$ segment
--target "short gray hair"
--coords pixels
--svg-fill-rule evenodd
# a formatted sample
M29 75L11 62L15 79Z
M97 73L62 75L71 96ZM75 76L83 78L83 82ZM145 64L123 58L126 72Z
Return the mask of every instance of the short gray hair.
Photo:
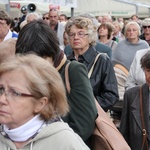
M147 18L142 21L142 26L150 26L150 18Z
M68 35L69 35L71 27L74 25L78 28L81 29L86 29L89 36L89 41L90 45L96 45L96 42L98 38L97 29L97 28L93 23L91 19L84 17L83 17L77 16L79 17L75 17L69 20L66 25L65 30Z
M34 13L28 13L25 19L26 21L28 17L32 15L35 16L35 20L43 19L42 18L38 13L32 12Z

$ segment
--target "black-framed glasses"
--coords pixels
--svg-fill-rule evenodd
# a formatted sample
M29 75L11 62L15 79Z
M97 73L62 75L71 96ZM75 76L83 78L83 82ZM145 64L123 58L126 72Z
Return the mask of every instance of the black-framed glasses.
M49 20L49 17L43 17L43 20Z
M149 28L150 28L150 26L143 26L144 29Z
M82 38L87 35L89 34L83 32L79 32L77 33L70 33L67 35L71 38L73 38L77 35L81 38Z
M33 95L19 92L18 92L13 89L7 90L6 91L4 87L0 87L0 95L1 97L4 93L7 98L9 98L7 97L14 99L12 98L23 97L35 97Z

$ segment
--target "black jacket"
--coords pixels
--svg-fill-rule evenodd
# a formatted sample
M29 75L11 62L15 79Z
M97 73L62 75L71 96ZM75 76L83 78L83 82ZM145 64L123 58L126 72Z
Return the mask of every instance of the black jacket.
M118 93L117 82L113 67L110 59L106 54L102 53L96 63L92 74L90 79L93 90L94 95L103 109L106 111L110 108L117 102L119 98ZM86 67L88 71L89 71L93 63L98 52L91 46L84 54L79 56L78 59L79 62L83 63ZM74 55L74 53L73 53L67 57L70 61L75 60Z
M141 39L146 41L149 45L150 47L150 43L147 41L146 40L144 34L142 34L138 37Z

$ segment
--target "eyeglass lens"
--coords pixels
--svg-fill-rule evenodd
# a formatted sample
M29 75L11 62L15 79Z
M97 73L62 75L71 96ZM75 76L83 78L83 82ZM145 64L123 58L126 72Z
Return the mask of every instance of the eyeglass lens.
M73 38L77 35L81 38L82 38L87 35L89 35L87 33L79 32L77 33L71 33L70 32L69 37Z
M144 29L149 28L150 28L150 26L143 26Z
M49 18L47 17L43 17L43 20L46 20L44 19L49 20Z
M13 97L18 97L22 96L25 97L33 97L33 95L24 93L17 92L14 90L12 90L8 91L10 90L5 90L5 88L1 87L0 88L0 95L1 97L4 93L6 95L4 96L9 96L15 98Z

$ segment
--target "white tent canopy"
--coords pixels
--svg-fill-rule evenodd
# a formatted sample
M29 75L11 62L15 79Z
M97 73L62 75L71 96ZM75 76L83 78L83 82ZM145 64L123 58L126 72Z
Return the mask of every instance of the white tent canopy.
M79 7L75 8L75 14L77 14L77 15L82 12L87 12L91 13L96 16L106 14L110 14L112 16L130 16L131 14L135 14L135 7L131 5L125 4L118 2L112 1L114 0L84 0L80 1L80 0L78 2L78 6Z
M77 5L78 7L74 9L74 14L77 15L82 12L89 12L96 16L106 14L110 14L112 16L119 16L128 17L134 14L136 14L140 16L141 17L145 17L149 16L150 0L119 0L121 1L113 0L77 0ZM126 1L126 3L124 2L123 4L123 1ZM127 1L130 1L130 3L128 2L127 4Z
M125 17L129 17L132 15L137 13L137 7L138 9L138 13L139 17L148 17L149 15L150 1L148 0L140 0L142 1L136 0L76 0L76 3L77 7L73 8L73 12L75 16L81 14L79 13L87 12L97 16L105 14L109 14L112 16L116 17L120 16ZM10 0L11 3L19 3L21 7L28 4L33 3L36 5L36 11L39 13L47 12L49 10L49 6L51 1L55 2L56 1L65 1L65 0L34 0L30 1L22 0ZM61 6L60 4L60 11L61 13L65 13L67 16L71 16L71 7L65 6ZM21 13L20 8L12 8L11 6L10 11L11 15L14 16L21 16ZM0 8L5 8L3 3L2 5L1 1L7 2L6 1L8 0L0 0ZM137 5L137 3L142 5L146 5L144 6ZM125 1L126 2L121 2L121 1ZM43 2L41 3L40 1L41 1ZM74 0L70 0L72 1ZM149 9L148 7L149 5Z
M148 0L114 0L114 1L123 3L128 4L135 6L136 10L136 14L142 16L142 15L145 16L150 16L150 1Z

